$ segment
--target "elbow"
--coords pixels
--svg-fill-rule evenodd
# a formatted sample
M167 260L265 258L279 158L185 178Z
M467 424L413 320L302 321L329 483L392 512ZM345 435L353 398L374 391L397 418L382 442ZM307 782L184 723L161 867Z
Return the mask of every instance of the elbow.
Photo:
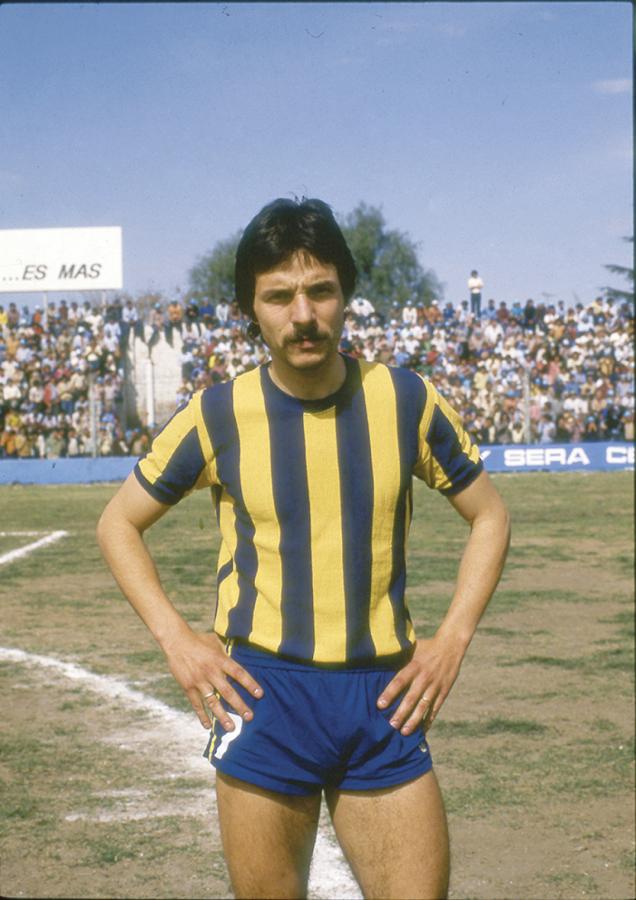
M484 529L488 531L491 540L504 546L506 553L510 543L511 535L511 519L510 514L506 506L499 497L496 502L490 505L488 509L483 511L482 515L476 517L471 524L472 528Z
M115 495L106 506L98 520L96 527L96 541L103 555L108 561L109 555L113 553L115 547L120 549L130 544L138 536L143 534L145 523L141 524L130 516L129 510L120 502L119 496Z
M96 541L103 555L106 557L108 549L117 533L121 530L121 522L114 505L113 500L111 500L104 509L97 523L96 530Z

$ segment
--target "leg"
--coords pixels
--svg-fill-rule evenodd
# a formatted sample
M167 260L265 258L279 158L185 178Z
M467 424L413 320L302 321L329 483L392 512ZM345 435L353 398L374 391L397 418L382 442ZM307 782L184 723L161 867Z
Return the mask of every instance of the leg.
M447 824L442 797L433 770L416 779L396 787L367 791L327 791L327 800L338 839L366 899L402 900L406 898L437 900L447 897L449 870L449 850Z
M317 829L321 799L321 792L308 796L289 795L263 789L217 771L216 788L219 817L224 852L236 898L306 898L310 863Z

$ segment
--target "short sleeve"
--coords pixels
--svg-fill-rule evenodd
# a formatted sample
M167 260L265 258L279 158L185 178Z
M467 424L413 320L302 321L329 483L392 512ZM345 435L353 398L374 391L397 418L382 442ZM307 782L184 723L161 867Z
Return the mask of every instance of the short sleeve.
M186 494L196 489L208 487L216 483L216 471L211 443L201 413L201 392L197 392L188 403L180 407L153 440L150 451L138 461L134 469L135 476L143 488L156 500L165 504L174 505Z
M426 381L426 402L419 429L419 452L414 474L425 481L429 487L436 489L447 495L453 495L468 487L483 470L483 466L478 447L471 439L465 430L457 413L430 382Z

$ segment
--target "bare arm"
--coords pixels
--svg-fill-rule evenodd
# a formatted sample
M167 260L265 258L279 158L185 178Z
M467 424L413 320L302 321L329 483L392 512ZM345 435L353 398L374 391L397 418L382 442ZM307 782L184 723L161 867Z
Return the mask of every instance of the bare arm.
M471 531L461 560L454 594L448 610L434 637L428 640L418 640L412 660L389 683L378 699L379 708L386 707L403 692L402 699L390 723L405 734L412 732L424 719L427 727L431 725L455 682L463 659L481 617L497 585L504 565L510 538L510 527L508 514L500 496L486 473L482 472L468 488L449 499L454 508L469 523Z
M168 599L151 556L143 540L143 532L161 518L171 508L153 499L138 483L132 473L108 504L99 521L97 532L100 548L121 590L150 631L166 656L172 673L187 695L203 726L210 729L211 722L206 705L228 731L235 727L217 696L204 698L215 690L247 721L254 715L227 679L228 675L241 684L257 699L263 694L261 688L247 672L227 655L222 642L215 634L202 634L193 631Z

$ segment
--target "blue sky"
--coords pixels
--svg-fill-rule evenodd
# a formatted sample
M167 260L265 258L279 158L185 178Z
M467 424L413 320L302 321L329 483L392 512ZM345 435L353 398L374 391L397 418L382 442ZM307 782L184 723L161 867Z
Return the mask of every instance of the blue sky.
M633 233L633 195L631 6L627 3L439 3L0 5L0 228L122 225L126 291L187 289L188 271L200 254L244 226L259 208L274 197L301 194L322 197L341 215L363 202L381 207L389 226L406 232L417 242L421 262L445 284L445 300L464 300L469 269L477 268L485 281L485 298L591 300L604 283L621 283L602 268L607 261L630 265L631 249L621 238ZM20 303L41 301L39 295L14 296Z

